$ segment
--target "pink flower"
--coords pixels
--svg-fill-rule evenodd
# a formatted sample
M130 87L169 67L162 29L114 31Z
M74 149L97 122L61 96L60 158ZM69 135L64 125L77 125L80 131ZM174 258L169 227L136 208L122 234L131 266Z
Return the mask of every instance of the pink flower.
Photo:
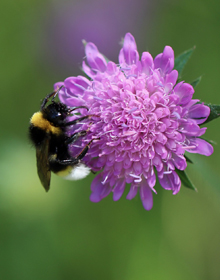
M192 99L195 90L190 84L182 82L177 83L178 73L174 68L174 53L172 47L166 46L163 52L153 59L150 53L144 52L139 58L135 38L128 32L125 36L123 46L119 54L119 64L106 60L93 43L88 43L85 48L87 63L83 62L82 68L89 77L89 79L82 76L68 78L62 83L55 84L55 88L60 85L64 85L59 94L60 100L68 106L87 106L89 110L83 109L78 110L83 115L95 115L99 116L80 125L72 127L68 133L72 134L79 130L89 129L87 136L70 146L71 153L75 157L78 144L81 148L93 138L98 140L93 142L84 161L93 171L101 171L94 179L91 186L92 192L90 199L94 202L98 202L113 191L113 200L119 200L125 189L126 183L130 185L130 190L126 199L133 199L139 191L144 208L149 211L153 205L153 197L152 192L157 192L154 188L157 176L161 186L165 189L170 190L175 194L180 191L181 181L175 170L184 170L187 165L184 155L185 151L202 154L208 156L212 154L213 148L209 143L199 137L205 133L206 129L198 126L208 118L210 111L209 107L199 103L197 99Z

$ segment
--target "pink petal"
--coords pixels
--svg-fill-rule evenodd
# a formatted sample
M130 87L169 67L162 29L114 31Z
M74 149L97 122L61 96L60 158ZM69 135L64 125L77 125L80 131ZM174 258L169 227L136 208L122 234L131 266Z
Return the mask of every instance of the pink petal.
M120 175L121 171L123 167L123 163L121 162L115 162L114 165L114 175L116 176Z
M140 187L140 196L142 201L143 207L147 210L151 210L153 206L153 196L151 188L148 186L146 181L144 180L143 180Z
M175 171L173 171L172 173L173 175L173 179L174 177L173 182L174 182L173 195L177 194L179 192L181 185L181 181L179 177Z
M93 79L94 76L96 75L95 72L92 71L90 67L86 65L85 61L83 61L82 64L82 68L85 74L89 76L89 77Z
M108 155L106 163L106 166L110 166L114 165L115 161L115 154L113 151L112 153Z
M158 176L159 182L164 189L168 190L172 190L173 192L173 194L175 194L179 192L181 184L181 182L178 175L177 175L175 171L171 171L173 172L169 174L163 174L162 176Z
M131 167L132 163L132 162L129 156L127 154L124 159L123 164L124 169L127 169Z
M172 158L176 168L180 170L184 170L185 169L187 165L185 157L182 155L178 155L174 153L173 152Z
M137 64L137 63L139 60L139 55L137 51L137 48L135 40L133 36L129 33L127 33L124 38L123 48L121 50L119 54L119 62L120 64L124 64L125 63L129 65L133 64Z
M143 168L141 163L139 162L134 162L133 164L133 168L134 172L136 175L140 175L142 172Z
M152 164L153 162L153 164L156 168L156 169L159 173L163 168L163 164L160 157L156 155L153 159Z
M153 174L150 175L152 176L148 177L147 182L150 188L153 189L156 183L156 176L154 172L153 170Z
M70 107L85 106L85 104L84 100L74 97L69 97L71 98L66 98L65 100L65 104L69 106ZM59 95L59 97L62 103L62 99L60 97Z
M165 147L165 146L158 142L154 145L156 153L161 156L162 159L166 159L167 155L167 151Z
M57 91L60 87L64 85L64 83L62 82L58 82L54 84L54 91ZM61 88L61 90L62 90L62 89Z
M101 201L102 197L101 199L101 194L103 190L104 185L102 183L102 173L101 173L97 175L92 182L91 186L92 194L90 196L90 200L93 202L97 202Z
M138 189L138 185L137 185L133 183L131 183L130 191L129 192L126 197L126 199L132 200L130 199L132 199L136 196Z
M99 52L96 46L92 43L87 43L85 49L85 51L88 63L92 69L97 70L101 71L99 72L104 72L106 70L106 66L107 64L105 59L103 55L99 53Z
M143 52L141 59L142 68L142 72L143 72L148 75L152 72L150 71L154 69L154 67L153 59L150 53L148 52Z
M194 146L196 147L187 149L185 150L191 153L198 153L206 156L210 156L213 152L214 150L211 144L202 139L198 138L194 139L195 138L189 139L190 141L190 145L188 146Z
M84 93L84 92L91 84L91 82L86 78L82 76L79 76L75 77L68 77L64 82L65 87L69 88L71 92L72 93L76 95Z
M107 65L106 72L110 75L114 75L117 70L117 68L116 64L111 61L109 61Z
M180 132L186 134L184 135L195 136L202 136L200 135L204 134L204 128L201 128L193 121L188 120L190 121L181 124L179 128L179 130Z
M194 89L190 84L182 82L181 82L177 84L174 89L175 94L177 94L180 98L178 104L181 105L186 105L191 99L194 93Z
M188 113L188 117L193 119L195 120L197 124L201 124L201 123L205 122L205 121L208 117L210 113L210 109L209 107L202 104L196 104L192 106L189 109Z
M117 181L113 190L113 200L116 201L120 199L124 191L125 187L126 183L125 185L125 180L121 179Z
M58 94L60 101L68 106L71 106L67 103L66 103L68 98L71 98L72 94L68 88L66 88L64 87L60 89Z
M166 75L166 81L164 82L169 83L170 83L174 86L176 83L178 76L178 71L176 70L171 71L169 74Z
M170 72L173 69L174 65L174 53L173 49L169 46L166 46L164 49L163 53L160 54L155 57L154 62L155 69L158 68L162 69L161 70L161 74L166 74Z

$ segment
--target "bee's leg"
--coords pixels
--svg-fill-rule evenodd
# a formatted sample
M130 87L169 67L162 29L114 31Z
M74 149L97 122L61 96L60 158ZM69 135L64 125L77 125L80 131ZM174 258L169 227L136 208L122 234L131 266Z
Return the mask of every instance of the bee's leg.
M88 111L89 110L88 107L84 106L76 106L78 107L74 107L69 110L69 113L75 110L83 108L87 110Z
M89 147L93 140L96 140L94 139L90 140L89 142L82 150L77 156L71 159L61 160L56 159L55 161L65 166L66 165L78 165L76 164L80 163L81 159L83 159L88 151Z
M57 94L63 86L62 86L55 91L46 96L43 101L41 105L41 109L45 109L44 108L49 99L53 96L52 101L53 101Z
M65 140L65 144L67 144L67 145L76 141L79 137L84 136L88 133L87 132L86 130L82 130L82 131L74 133L74 134L69 137Z
M72 121L67 122L62 124L64 127L77 124L78 123L86 119L89 119L93 117L94 116L96 115L86 115L88 116L84 116L79 118Z
M81 162L80 161L80 160L75 159L77 158L73 158L71 159L62 160L56 159L53 161L56 162L64 166L72 165L76 165Z
M86 154L87 153L91 143L94 142L92 141L96 139L91 139L89 142L82 150L76 157L77 160L78 158L79 162Z

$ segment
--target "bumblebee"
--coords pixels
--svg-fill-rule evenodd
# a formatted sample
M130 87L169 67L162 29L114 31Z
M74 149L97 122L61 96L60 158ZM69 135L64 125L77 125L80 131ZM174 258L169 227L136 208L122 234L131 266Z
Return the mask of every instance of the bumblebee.
M83 130L75 133L69 137L66 134L66 129L70 126L74 125L93 116L89 115L81 117L72 121L67 121L67 117L71 115L73 111L82 108L88 109L87 107L83 106L68 108L65 104L53 101L60 89L60 88L56 91L51 93L44 98L39 112L34 113L30 120L29 131L29 138L36 148L37 170L41 182L46 191L50 189L51 171L58 175L70 180L82 179L88 175L90 171L90 168L81 163L81 159L86 155L92 140L86 145L76 157L71 157L68 149L68 145L76 141L78 138L86 135L87 131ZM51 102L48 106L47 104L51 97L52 98Z

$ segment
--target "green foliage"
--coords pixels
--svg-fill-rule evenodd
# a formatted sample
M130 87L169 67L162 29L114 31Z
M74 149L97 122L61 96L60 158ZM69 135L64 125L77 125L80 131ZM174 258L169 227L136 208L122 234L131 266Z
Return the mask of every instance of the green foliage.
M177 57L175 59L174 70L175 68L178 72L179 76L180 77L185 66L192 54L195 49L195 47L192 48L184 52Z
M193 163L191 159L187 156L184 154L184 156L187 162L192 163Z
M210 114L206 121L202 124L205 124L219 117L220 115L220 105L212 104L208 104L206 103L204 104L210 108Z
M197 190L193 184L188 177L185 171L179 170L177 169L175 170L178 175L179 175L180 179L184 186L193 190L197 191Z
M192 87L193 85L194 90L195 88L200 82L202 77L201 76L199 77L195 80L192 82L191 83Z

